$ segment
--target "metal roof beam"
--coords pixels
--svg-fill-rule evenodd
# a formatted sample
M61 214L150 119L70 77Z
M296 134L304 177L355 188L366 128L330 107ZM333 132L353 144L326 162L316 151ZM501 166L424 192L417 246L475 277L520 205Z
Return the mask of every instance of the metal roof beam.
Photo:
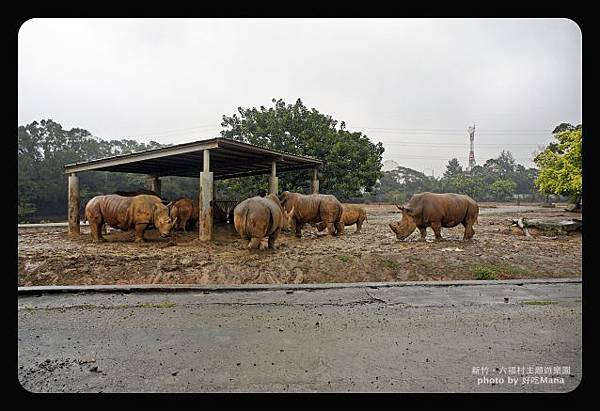
M64 173L67 174L85 171L100 170L115 166L134 163L138 163L142 161L156 159L163 157L171 156L193 152L202 151L208 149L214 149L218 147L218 142L214 139L205 142L164 148L137 153L134 153L110 158L95 160L83 163L68 164L64 166Z
M271 172L271 167L263 169L255 170L246 172L236 173L229 173L219 174L215 172L215 179L227 179L232 178L253 176L257 175L270 174ZM312 169L316 166L308 164L309 165L303 165L293 166L282 168L278 168L278 173L282 172L299 170L306 169Z

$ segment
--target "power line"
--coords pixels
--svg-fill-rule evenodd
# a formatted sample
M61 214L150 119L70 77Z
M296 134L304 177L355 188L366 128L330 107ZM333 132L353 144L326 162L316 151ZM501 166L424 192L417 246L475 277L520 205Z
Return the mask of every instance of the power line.
M464 147L466 144L452 143L423 142L415 141L397 141L385 142L381 141L385 145L402 145L414 147L425 147L429 148L442 147ZM524 146L519 148L533 147L537 147L540 143L512 143L508 144L496 143L479 143L478 146L501 147L509 147Z
M419 135L454 136L458 136L463 137L465 133L455 132L443 132L421 131L414 131L392 130L381 130L374 134L385 133L404 134ZM529 136L527 135L536 136L548 136L551 134L547 132L530 132L526 131L520 132L487 132L483 131L477 133L480 134L490 136ZM353 129L352 132L365 132L370 131L367 129Z
M363 130L376 130L385 133L409 134L430 135L464 136L464 130L457 129L401 128L369 127L356 126L348 128L358 131ZM209 124L201 124L199 125L183 128L133 134L125 133L126 136L131 138L136 137L143 137L162 136L172 134L179 134L194 130L207 129L221 129L221 125ZM551 130L537 130L515 129L482 129L477 132L482 135L513 134L517 136L524 135L537 135L542 134L547 135L551 134Z
M430 160L428 159L435 160L449 160L453 158L457 158L457 159L461 160L467 159L467 163L468 161L467 157L461 156L428 156L422 155L424 156L418 155L403 155L400 157L387 157L386 155L386 160L402 161L396 159L423 159ZM523 161L533 161L533 157L531 158L517 157L513 157L514 160Z
M466 131L458 129L439 129L417 128L393 128L371 127L353 126L348 129L380 130L385 130L403 132L418 132L439 133L444 133L459 134L464 135ZM477 131L480 133L521 133L544 134L551 134L551 130L538 130L516 129L482 129Z

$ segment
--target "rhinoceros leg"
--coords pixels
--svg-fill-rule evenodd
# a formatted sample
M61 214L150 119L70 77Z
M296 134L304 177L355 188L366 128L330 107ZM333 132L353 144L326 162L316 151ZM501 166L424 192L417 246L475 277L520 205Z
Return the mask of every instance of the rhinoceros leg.
M340 221L334 224L335 226L336 233L334 234L337 236L344 234L344 225L343 221Z
M328 223L330 222L326 223L326 226L328 234L334 236L336 235L335 230L335 228L334 223Z
M302 224L301 224L297 221L294 220L295 224L294 223L295 229L295 236L299 238L301 238L301 232Z
M441 223L439 222L432 222L431 225L435 235L435 240L438 241L442 241L444 240L442 236L441 235Z
M250 241L248 245L248 248L251 249L259 249L261 241L261 238L253 237Z
M464 222L463 224L465 228L465 231L463 236L463 240L469 240L473 237L475 232L473 228L473 222L468 222L465 224Z
M149 224L136 224L135 229L135 242L145 242L144 236L144 232Z
M364 219L360 219L360 217L357 221L356 225L357 229L356 228L356 233L360 233L360 231L362 227L362 225L364 221Z
M268 248L273 249L277 249L277 245L276 247L275 242L276 241L280 233L281 229L277 229L274 233L269 236L268 243Z
M93 241L98 242L105 242L106 240L102 235L102 230L103 224L102 222L98 223L91 223L90 221L90 229Z
M420 235L419 241L425 241L426 239L427 232L426 231L426 227L419 227Z
M179 222L181 230L184 232L186 232L187 222L188 224L188 219L183 218L180 222Z

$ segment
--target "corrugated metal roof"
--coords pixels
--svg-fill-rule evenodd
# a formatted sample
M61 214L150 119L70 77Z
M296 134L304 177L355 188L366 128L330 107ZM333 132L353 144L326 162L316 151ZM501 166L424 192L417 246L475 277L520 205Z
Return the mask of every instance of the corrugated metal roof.
M140 152L103 158L79 163L64 165L65 174L87 171L102 171L136 173L160 176L198 177L203 168L203 150L210 150L210 171L214 173L214 179L220 179L265 174L269 174L271 170L271 165L274 160L277 164L277 172L313 168L322 164L321 160L306 156L300 156L266 149L249 144L223 138L204 140Z

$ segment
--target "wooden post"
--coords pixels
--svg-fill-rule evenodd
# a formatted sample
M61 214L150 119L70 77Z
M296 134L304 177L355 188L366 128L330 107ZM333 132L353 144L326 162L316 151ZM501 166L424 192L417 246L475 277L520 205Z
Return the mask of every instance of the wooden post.
M319 192L319 185L318 174L318 170L316 167L313 172L313 175L311 183L311 193L316 194L320 193Z
M151 190L155 192L160 198L161 196L161 182L158 176L153 176Z
M272 163L272 170L271 175L269 179L270 189L270 193L276 195L278 195L278 178L276 175L276 163L274 160Z
M79 195L79 183L77 175L75 173L71 173L68 177L68 231L69 235L80 235L80 225L79 210L80 206Z
M200 174L200 196L199 207L200 211L199 220L199 239L202 241L208 241L212 240L213 224L213 209L212 204L214 188L213 183L213 174L210 170L210 150L203 150L203 170Z

